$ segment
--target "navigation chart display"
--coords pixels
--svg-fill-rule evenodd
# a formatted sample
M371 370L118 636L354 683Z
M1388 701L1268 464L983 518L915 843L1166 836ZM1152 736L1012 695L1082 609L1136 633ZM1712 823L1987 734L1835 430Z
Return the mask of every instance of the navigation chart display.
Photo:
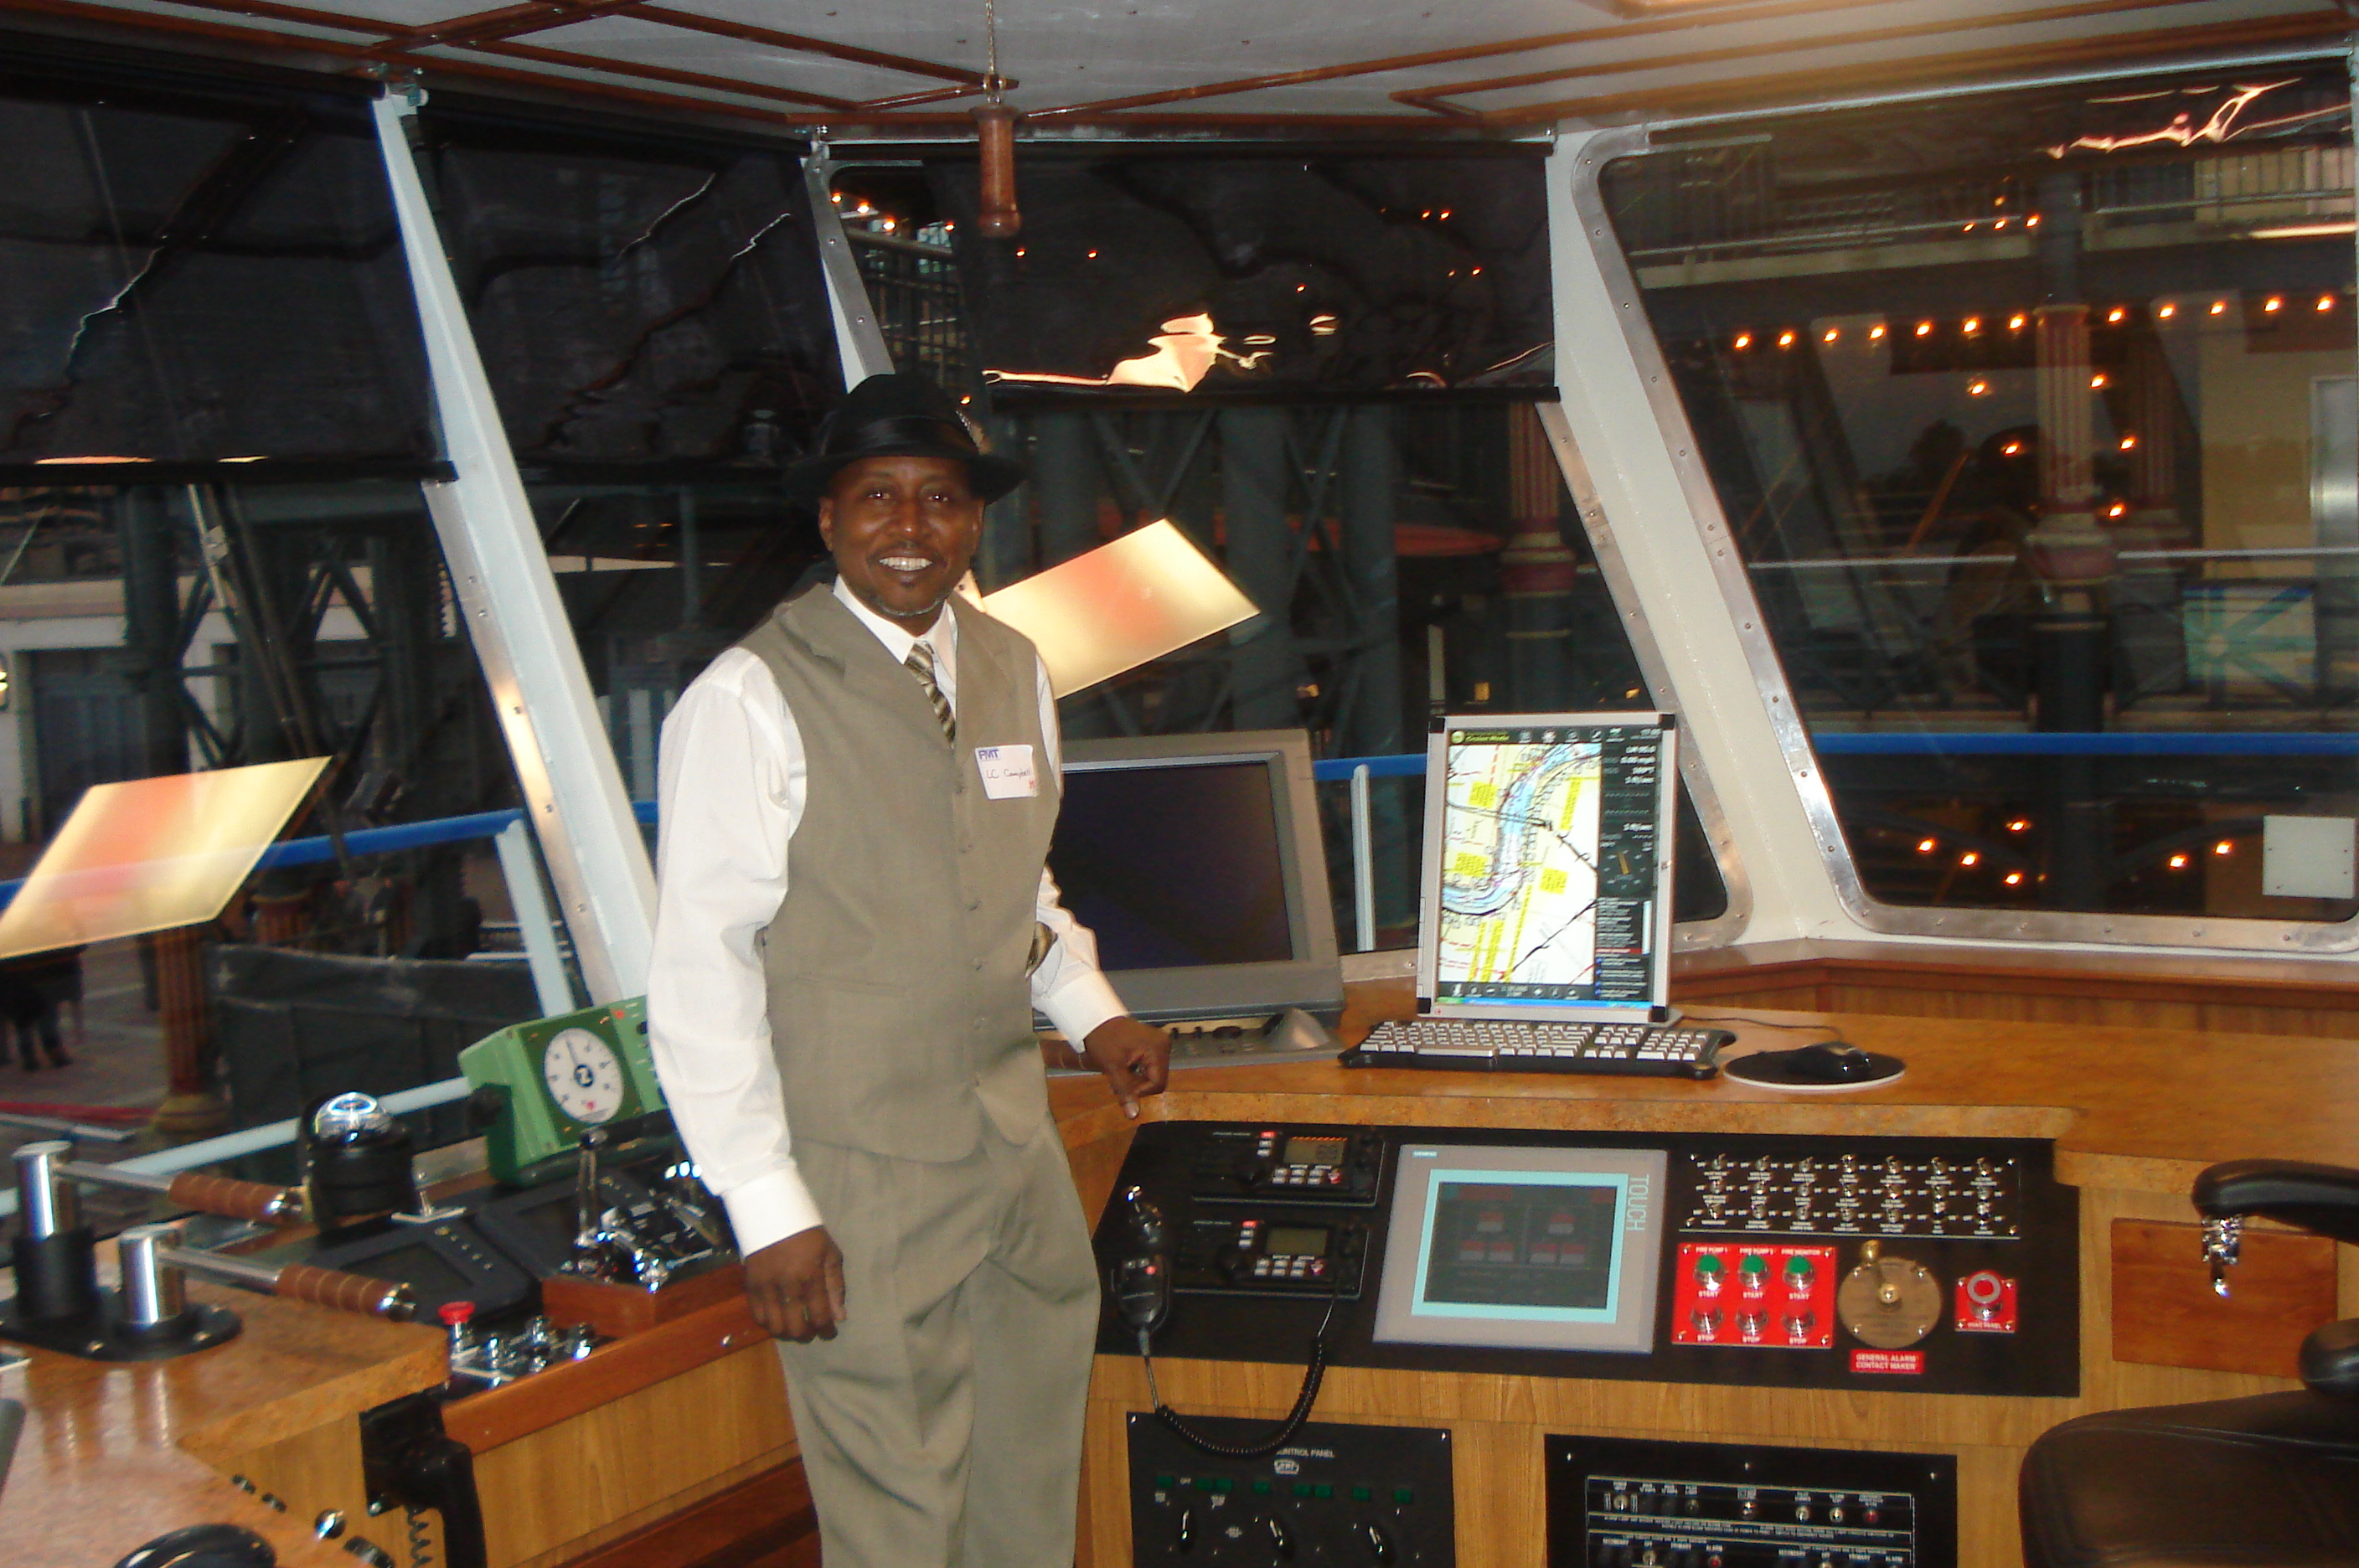
M1566 716L1566 723L1513 721L1490 728L1452 724L1429 768L1443 775L1440 800L1429 805L1427 936L1430 948L1430 995L1438 1005L1484 1003L1519 1014L1582 1004L1637 1011L1660 1002L1661 920L1668 891L1671 729L1656 714Z

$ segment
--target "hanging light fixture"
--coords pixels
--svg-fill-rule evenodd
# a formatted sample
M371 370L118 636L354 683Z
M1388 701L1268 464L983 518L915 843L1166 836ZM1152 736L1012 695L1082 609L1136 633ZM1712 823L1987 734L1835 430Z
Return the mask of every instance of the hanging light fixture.
M1018 114L1001 101L1002 83L997 65L995 0L984 0L987 59L984 84L986 101L973 112L978 129L981 174L977 228L985 238L1010 239L1020 232L1021 217L1017 208L1015 181L1014 127Z

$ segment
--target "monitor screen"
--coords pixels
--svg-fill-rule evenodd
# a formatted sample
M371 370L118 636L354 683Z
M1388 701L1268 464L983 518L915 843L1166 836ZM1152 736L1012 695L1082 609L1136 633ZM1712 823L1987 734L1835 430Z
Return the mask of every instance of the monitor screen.
M1048 860L1063 904L1096 938L1100 963L1125 1006L1141 1018L1173 1020L1250 1019L1297 1007L1332 1018L1341 1011L1342 983L1308 735L1299 730L1081 739L1065 748L1060 810Z
M1419 991L1442 1015L1644 1020L1668 999L1668 947L1675 775L1673 727L1665 714L1634 713L1449 719L1430 743Z
M1267 766L1256 761L1214 761L1125 768L1075 768L1067 779L1049 862L1065 907L1096 935L1101 967L1114 971L1287 961L1294 956L1278 839L1277 809Z
M1443 1171L1429 1185L1428 1245L1412 1312L1526 1316L1575 1314L1593 1319L1611 1312L1619 1251L1620 1225L1626 1214L1627 1179L1518 1172L1503 1175Z
M1401 1150L1377 1312L1376 1339L1401 1342L1637 1352L1652 1350L1665 1155L1656 1150L1405 1145Z

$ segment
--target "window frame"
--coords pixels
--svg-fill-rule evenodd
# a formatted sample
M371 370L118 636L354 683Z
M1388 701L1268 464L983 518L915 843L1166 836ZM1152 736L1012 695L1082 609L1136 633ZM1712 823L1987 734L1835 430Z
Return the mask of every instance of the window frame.
M1720 611L1726 615L1775 739L1785 778L1798 799L1828 881L1844 912L1864 931L1881 935L2006 944L2071 944L2307 955L2359 952L2359 915L2336 922L2271 920L2241 917L1975 909L1896 904L1866 891L1745 565L1734 552L1728 520L1603 200L1601 181L1609 164L1654 150L1653 132L1711 124L1735 135L1759 113L1645 125L1590 133L1578 158L1558 159L1557 169L1570 182L1572 209L1644 383L1648 411L1674 467L1690 523L1705 543ZM2118 69L1875 96L1806 106L1820 111L1992 94L2011 88L2142 80L2154 67L2125 63ZM1588 485L1568 431L1557 446L1601 563L1614 559L1611 522ZM2339 61L2359 77L2359 59L2343 51L2311 48L2190 62L2181 69L2239 69L2259 64ZM1614 586L1651 686L1661 662L1644 622L1646 606L1625 598L1626 577ZM1730 878L1731 919L1739 906L1734 844L1723 857L1723 876ZM1707 833L1716 841L1725 827L1706 817ZM2354 81L2354 118L2359 118L2359 81Z

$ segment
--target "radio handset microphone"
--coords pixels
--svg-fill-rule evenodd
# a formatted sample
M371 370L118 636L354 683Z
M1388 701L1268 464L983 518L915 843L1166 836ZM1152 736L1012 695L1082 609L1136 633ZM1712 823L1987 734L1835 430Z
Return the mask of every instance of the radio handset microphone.
M1151 1356L1151 1338L1169 1318L1173 1303L1170 1258L1166 1255L1168 1230L1161 1210L1136 1185L1126 1188L1122 1197L1134 1251L1110 1271L1109 1287L1118 1318L1136 1335L1155 1415L1166 1427L1197 1450L1220 1458L1258 1458L1277 1452L1294 1437L1311 1413L1322 1379L1327 1353L1325 1339L1341 1292L1340 1279L1332 1292L1311 1345L1304 1380L1293 1408L1272 1434L1260 1442L1241 1445L1218 1443L1192 1430L1161 1398Z

